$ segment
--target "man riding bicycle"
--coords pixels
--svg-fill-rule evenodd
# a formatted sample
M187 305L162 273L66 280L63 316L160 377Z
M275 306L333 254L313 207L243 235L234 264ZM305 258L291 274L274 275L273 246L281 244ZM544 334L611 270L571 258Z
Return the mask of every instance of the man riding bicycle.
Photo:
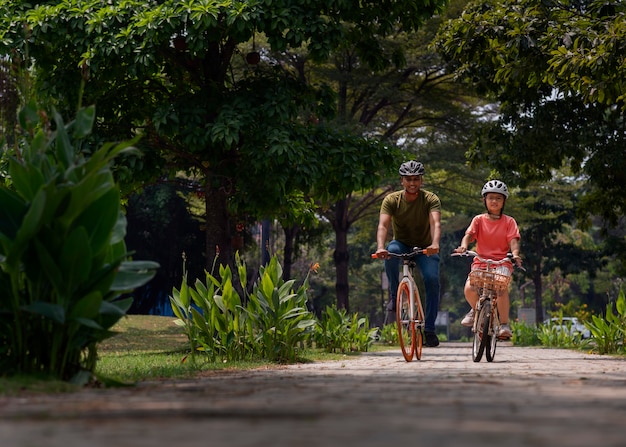
M414 247L426 248L430 256L416 256L416 263L421 272L426 292L424 337L424 346L435 347L440 344L435 331L435 321L438 313L440 289L439 274L439 247L441 230L440 226L441 208L440 199L434 193L421 189L425 169L421 162L412 160L402 164L399 169L403 190L391 193L384 198L381 206L377 234L377 256L385 260L385 270L389 283L389 300L386 311L395 313L396 298L399 282L400 260L386 256L388 252L397 253L410 253ZM393 240L384 248L390 226L393 230Z

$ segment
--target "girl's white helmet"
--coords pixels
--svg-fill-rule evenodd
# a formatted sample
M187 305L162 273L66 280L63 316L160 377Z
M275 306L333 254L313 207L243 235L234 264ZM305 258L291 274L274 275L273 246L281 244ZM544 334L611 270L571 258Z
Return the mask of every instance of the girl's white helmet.
M505 198L509 198L509 192L506 184L499 180L490 180L483 186L481 194L483 198L488 193L498 193L503 194Z

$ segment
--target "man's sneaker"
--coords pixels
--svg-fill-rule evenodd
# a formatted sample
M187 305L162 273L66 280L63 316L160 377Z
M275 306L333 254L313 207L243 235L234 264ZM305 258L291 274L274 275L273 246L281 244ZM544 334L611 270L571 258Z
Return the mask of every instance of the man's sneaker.
M510 339L512 336L512 332L508 324L501 324L501 325L498 331L498 338L503 339Z
M461 321L461 325L468 327L472 327L474 323L474 313L475 313L474 309L471 309L465 316Z
M437 347L439 344L439 340L435 332L425 332L424 335L425 335L424 346L429 347Z

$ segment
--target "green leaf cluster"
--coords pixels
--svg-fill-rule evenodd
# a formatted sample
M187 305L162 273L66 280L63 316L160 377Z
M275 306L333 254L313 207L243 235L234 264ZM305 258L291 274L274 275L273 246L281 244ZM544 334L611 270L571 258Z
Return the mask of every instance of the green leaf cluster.
M124 244L125 220L120 208L119 191L112 174L110 165L113 158L122 153L134 150L130 143L106 144L86 158L80 148L82 140L90 134L95 118L95 107L80 109L74 121L66 125L58 113L54 114L55 131L51 131L43 113L39 112L33 104L20 111L19 120L25 135L20 145L12 151L6 148L9 159L7 186L0 185L0 287L3 295L0 304L0 372L4 374L29 373L45 373L63 379L85 380L94 371L96 360L96 343L112 335L110 329L125 313L131 303L131 298L120 299L121 294L145 283L152 278L157 265L150 262L130 262Z
M177 324L183 327L190 342L191 354L194 361L198 352L204 352L210 361L221 360L263 359L278 362L295 361L300 347L309 340L316 322L314 316L307 308L308 277L299 288L294 289L294 280L283 280L281 267L275 255L266 266L261 267L258 281L254 285L250 294L243 298L233 285L233 275L229 266L220 266L219 279L205 271L205 283L198 279L193 287L188 286L185 273L180 289L174 288L170 297L173 312L178 317ZM241 289L246 291L247 268L237 255L236 262Z
M595 348L599 354L608 354L623 353L625 349L626 329L626 296L623 289L621 289L617 299L614 304L612 303L607 304L604 318L593 314L591 317L591 322L585 322L585 326L589 329L595 342Z
M336 306L327 306L324 311L315 333L315 342L317 346L330 353L360 352L367 351L375 341L378 332L378 328L371 328L369 322L369 318L360 316L356 313L349 315L345 309L337 310Z

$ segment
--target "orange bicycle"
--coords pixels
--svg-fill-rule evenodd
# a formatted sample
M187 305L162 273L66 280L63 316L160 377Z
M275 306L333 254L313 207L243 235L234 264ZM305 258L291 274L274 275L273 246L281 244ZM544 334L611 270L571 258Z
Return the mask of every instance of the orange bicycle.
M396 298L396 321L399 341L403 356L407 362L412 361L413 357L420 361L423 344L423 330L425 322L425 318L418 287L411 272L415 265L414 257L418 255L425 255L429 254L427 249L422 249L418 247L414 247L410 253L400 254L388 252L388 256L401 259L403 264L402 275L399 285ZM378 258L377 254L372 254L372 258Z

